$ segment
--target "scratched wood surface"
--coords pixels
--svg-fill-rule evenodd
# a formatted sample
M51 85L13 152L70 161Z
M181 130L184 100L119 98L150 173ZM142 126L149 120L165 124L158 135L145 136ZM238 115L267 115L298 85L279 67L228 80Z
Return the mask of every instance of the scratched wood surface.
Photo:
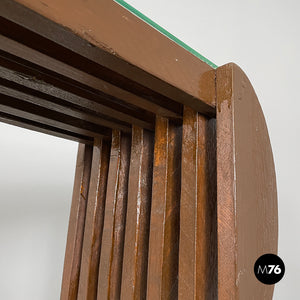
M125 238L122 276L121 299L125 300L136 299L146 299L147 282L148 249L150 226L150 218L152 183L153 157L153 134L142 128L134 126L132 130L132 140L130 166L128 189L128 199Z
M215 119L208 120L206 117L200 115L189 107L185 107L183 118L182 160L180 215L180 235L179 258L179 295L178 299L217 299L217 227L216 204L216 152Z
M113 130L110 159L106 197L105 212L100 260L98 287L98 294L97 299L118 299L120 298L123 257L124 241L125 226L128 191L128 179L130 159L130 138L119 131Z
M180 192L181 184L180 180L181 160L181 126L177 126L165 118L157 116L155 132L154 158L153 169L153 181L149 247L147 299L176 299L178 294L178 261L179 239L179 222Z
M253 270L256 259L264 253L277 253L278 233L276 184L273 157L266 125L262 111L250 81L240 68L234 64L228 64L217 69L217 93L218 97L217 124L217 158L218 224L218 279L219 299L272 299L274 285L263 285L255 277Z
M85 221L84 238L82 248L82 254L80 274L78 295L78 299L95 299L97 294L98 277L103 227L104 219L105 201L106 193L110 146L108 142L100 139L94 141L92 162L88 196L87 201L87 207Z

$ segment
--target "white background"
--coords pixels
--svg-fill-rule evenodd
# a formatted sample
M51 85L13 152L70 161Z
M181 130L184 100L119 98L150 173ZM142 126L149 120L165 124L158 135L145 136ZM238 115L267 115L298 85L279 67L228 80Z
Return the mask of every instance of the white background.
M0 300L54 300L59 299L69 215L77 150L76 143L0 123L0 252Z
M295 299L299 298L298 287L300 268L299 254L300 250L300 241L298 230L300 226L298 189L299 181L299 127L300 108L298 92L299 84L300 51L299 42L300 31L299 12L299 1L265 1L251 0L243 1L155 0L130 0L129 3L180 39L219 66L231 62L237 63L249 77L255 89L262 106L269 130L274 156L277 175L279 210L279 253L286 265L286 276L276 285L274 300ZM77 147L75 143L13 127L0 123L0 295L0 299L50 300L59 298L65 244Z

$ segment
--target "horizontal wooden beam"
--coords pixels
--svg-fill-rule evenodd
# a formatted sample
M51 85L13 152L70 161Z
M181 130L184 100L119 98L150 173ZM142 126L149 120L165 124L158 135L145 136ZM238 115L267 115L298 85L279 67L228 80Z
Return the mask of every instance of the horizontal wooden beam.
M94 90L110 99L113 98L118 100L124 106L127 104L134 107L135 106L141 110L149 111L156 114L158 113L163 116L176 118L180 117L181 107L178 103L165 99L157 98L152 95L150 99L145 98L146 95L139 96L131 92L127 91L97 77L89 74L51 57L6 37L0 34L0 55L9 59L14 60L13 55L21 64L30 66L30 67L61 79L63 81L79 84L85 88Z
M172 102L186 105L206 115L215 115L215 72L210 66L144 22L112 0L96 1L54 1L46 0L42 3L36 0L20 0L21 5L11 0L3 0L0 4L1 17L0 22L1 34L57 60L61 61L71 66L145 99L152 100L166 108L170 107L168 103Z
M15 90L25 90L30 91L31 94L39 95L40 98L51 100L53 103L58 102L64 103L71 108L75 108L87 113L97 116L100 120L106 120L126 126L130 126L130 124L138 124L143 127L152 130L153 117L146 114L143 119L140 111L128 110L125 106L117 106L113 103L109 103L99 95L74 85L68 85L59 81L52 77L48 76L43 73L34 71L32 69L28 68L23 65L17 64L3 60L0 56L0 78L6 85L13 86ZM140 115L138 117L138 111Z
M86 121L93 124L103 126L109 128L114 128L122 130L125 132L132 132L129 123L127 126L114 122L100 118L96 115L80 110L80 108L74 107L71 106L57 98L47 96L37 91L32 90L16 84L12 84L10 81L0 80L0 91L2 95L13 97L17 99L21 100L26 103L36 105L42 109L46 109L51 110L54 115L58 114L58 115L62 112L66 115L72 117L77 118L78 122ZM21 101L17 103L21 105Z
M58 128L54 126L50 126L43 123L38 122L30 120L10 114L0 112L0 121L4 123L16 126L27 129L54 136L74 141L85 144L91 144L93 143L93 139L94 138L72 132Z
M58 113L46 108L43 108L35 104L30 103L19 99L15 97L8 96L2 93L0 95L0 111L9 114L29 120L45 124L49 126L56 127L79 134L88 136L93 137L106 137L110 139L111 129L106 127L101 126L72 117L67 115L62 112Z

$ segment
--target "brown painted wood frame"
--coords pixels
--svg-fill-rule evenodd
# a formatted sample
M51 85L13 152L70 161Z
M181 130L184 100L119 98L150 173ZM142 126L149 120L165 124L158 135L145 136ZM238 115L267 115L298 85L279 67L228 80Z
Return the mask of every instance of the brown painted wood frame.
M235 64L228 64L215 70L113 1L53 0L1 0L0 5L0 121L77 141L79 145L61 294L61 299L266 299L272 299L273 286L264 285L256 280L253 271L254 261L263 253L277 253L277 202L274 164L266 125L257 97L246 75Z

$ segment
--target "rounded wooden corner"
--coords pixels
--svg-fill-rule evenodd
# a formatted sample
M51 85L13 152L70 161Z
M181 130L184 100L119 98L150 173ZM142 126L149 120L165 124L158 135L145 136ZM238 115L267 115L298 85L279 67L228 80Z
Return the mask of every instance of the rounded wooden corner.
M277 253L278 235L278 214L275 169L270 141L264 116L256 94L249 80L243 71L234 62L220 67L216 70L217 102L217 170L218 194L217 198L218 214L218 278L219 299L272 299L274 286L261 284L256 278L254 272L254 264L258 257L266 253Z

